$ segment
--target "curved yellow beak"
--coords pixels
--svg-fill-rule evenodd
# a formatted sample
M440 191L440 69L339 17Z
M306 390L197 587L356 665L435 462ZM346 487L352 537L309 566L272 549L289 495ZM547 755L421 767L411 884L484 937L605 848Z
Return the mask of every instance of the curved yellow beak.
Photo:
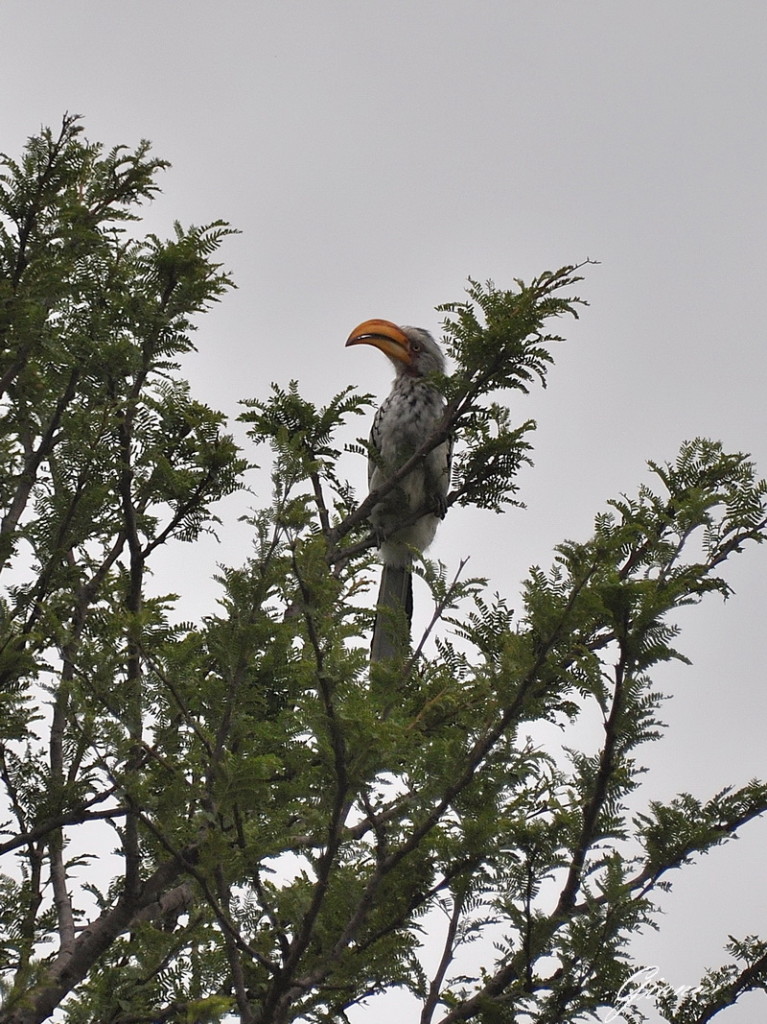
M368 344L377 347L385 354L391 358L405 363L410 364L412 356L409 339L405 333L397 325L390 321L381 319L370 319L357 326L351 333L346 342L346 347L358 344Z

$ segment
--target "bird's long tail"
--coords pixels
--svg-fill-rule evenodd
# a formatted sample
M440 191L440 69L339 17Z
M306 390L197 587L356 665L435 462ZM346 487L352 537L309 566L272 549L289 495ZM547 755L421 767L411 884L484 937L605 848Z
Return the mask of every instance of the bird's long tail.
M390 565L384 564L382 571L370 657L371 663L394 657L401 656L405 653L410 639L410 627L413 609L412 574L410 566Z

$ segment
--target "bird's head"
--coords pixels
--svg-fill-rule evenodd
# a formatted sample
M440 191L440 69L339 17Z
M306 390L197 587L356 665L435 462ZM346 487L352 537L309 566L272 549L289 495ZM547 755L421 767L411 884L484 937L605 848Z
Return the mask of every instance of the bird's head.
M370 319L353 329L345 345L370 344L380 349L394 364L398 374L404 373L410 376L425 377L434 373L444 373L445 367L444 357L438 345L429 332L423 329L409 326L399 326L389 321L380 319Z

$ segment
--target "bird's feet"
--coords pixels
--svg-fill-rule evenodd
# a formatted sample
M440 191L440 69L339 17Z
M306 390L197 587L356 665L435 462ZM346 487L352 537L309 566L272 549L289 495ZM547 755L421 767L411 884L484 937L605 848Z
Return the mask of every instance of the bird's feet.
M440 493L434 497L431 511L441 520L445 518L448 507L446 496Z

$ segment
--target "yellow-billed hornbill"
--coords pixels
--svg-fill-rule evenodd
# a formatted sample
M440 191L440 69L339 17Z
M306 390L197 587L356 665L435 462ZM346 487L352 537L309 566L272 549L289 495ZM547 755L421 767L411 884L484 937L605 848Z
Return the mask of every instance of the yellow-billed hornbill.
M423 552L433 540L439 520L444 517L450 474L450 443L444 441L428 452L408 474L371 510L370 521L379 538L380 554L383 566L371 652L371 662L404 653L409 636L409 625L412 615L412 551ZM396 325L388 320L372 319L361 324L352 331L345 345L370 344L381 350L394 364L396 375L391 392L376 413L371 431L368 481L371 492L381 487L432 435L444 412L445 401L434 385L434 375L444 372L444 356L431 335L423 329ZM414 521L397 529L398 525L420 510L424 513ZM407 636L402 634L403 611L408 627Z

